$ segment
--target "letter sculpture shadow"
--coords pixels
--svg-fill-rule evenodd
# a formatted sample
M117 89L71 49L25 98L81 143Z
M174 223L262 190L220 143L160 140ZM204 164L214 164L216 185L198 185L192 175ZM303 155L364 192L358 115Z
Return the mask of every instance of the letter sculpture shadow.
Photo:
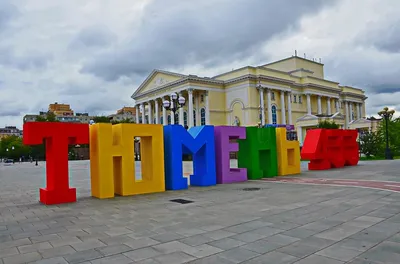
M235 139L246 139L246 127L228 126L215 126L215 137L216 159L217 183L221 184L247 181L247 168L230 168L230 152L238 152L239 148L238 143L231 143L230 140Z
M179 190L188 188L187 180L183 177L182 154L193 154L193 167L194 173L190 177L191 186L210 186L216 184L215 151L214 132L214 126L206 126L192 127L187 131L180 125L169 125L164 127L164 140L165 174L165 182L167 190Z
M238 161L238 166L247 168L247 173L248 179L259 179L269 177L275 177L278 173L277 156L276 135L276 131L274 127L261 128L253 127L246 127L246 140L238 140L239 144Z
M85 144L89 144L89 125L87 124L51 122L29 122L24 124L23 128L24 134L23 139L23 143L27 145L35 145L42 144L45 140L46 150L46 188L40 188L40 201L46 205L76 202L76 188L69 188L68 157L68 145Z

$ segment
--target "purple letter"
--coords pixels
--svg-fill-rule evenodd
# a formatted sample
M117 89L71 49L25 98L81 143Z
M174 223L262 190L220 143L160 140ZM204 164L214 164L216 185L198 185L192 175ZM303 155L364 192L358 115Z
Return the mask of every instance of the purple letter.
M221 184L247 181L247 169L243 168L230 168L230 152L237 152L239 148L238 143L231 143L230 140L233 139L246 139L246 127L228 126L214 126L215 139L216 161L217 183Z

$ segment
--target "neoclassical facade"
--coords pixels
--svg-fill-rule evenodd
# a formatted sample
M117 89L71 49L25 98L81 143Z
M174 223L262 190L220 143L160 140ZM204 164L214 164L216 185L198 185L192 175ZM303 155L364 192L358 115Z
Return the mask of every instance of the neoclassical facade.
M154 70L136 90L132 96L135 101L136 109L136 123L172 124L171 123L186 125L190 127L209 124L214 125L229 125L252 126L259 125L286 126L290 133L302 143L307 130L316 127L320 120L333 120L343 128L366 128L370 127L370 121L365 118L365 102L367 98L362 89L341 85L337 82L324 79L324 65L318 62L295 56L256 67L248 66L212 77L201 77L194 75L186 75L159 70ZM162 103L173 91L186 98L186 105L174 115L162 107Z

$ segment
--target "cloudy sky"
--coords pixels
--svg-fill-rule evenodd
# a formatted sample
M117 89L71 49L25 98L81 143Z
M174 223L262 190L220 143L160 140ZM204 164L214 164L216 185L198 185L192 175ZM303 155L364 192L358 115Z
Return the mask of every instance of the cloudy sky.
M26 114L46 110L50 102L70 103L75 112L87 111L93 114L108 114L125 105L132 105L131 95L149 73L155 68L207 76L212 76L231 69L249 65L258 65L293 55L295 48L301 54L306 53L308 57L322 58L325 68L326 78L365 89L369 98L367 102L367 114L374 114L385 105L400 110L400 0L394 0L192 0L0 0L0 127L7 125L22 126L22 117Z

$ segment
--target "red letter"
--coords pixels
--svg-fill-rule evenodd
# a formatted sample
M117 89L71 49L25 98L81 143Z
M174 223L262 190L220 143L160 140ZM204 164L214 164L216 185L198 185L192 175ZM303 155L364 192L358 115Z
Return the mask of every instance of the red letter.
M322 129L313 129L307 131L306 137L301 151L301 158L310 161L308 164L308 170L325 170L330 169L330 164L327 158L326 145L325 141L326 137L326 130Z
M359 160L359 147L357 142L357 138L358 134L357 130L343 130L343 143L345 165L348 166L354 166L358 164Z
M24 124L23 128L24 134L23 139L23 143L27 145L33 145L42 144L45 138L46 150L46 189L40 188L40 202L48 205L53 204L76 202L76 188L69 188L68 157L68 145L83 144L89 144L89 128L88 124L53 122L29 122Z

